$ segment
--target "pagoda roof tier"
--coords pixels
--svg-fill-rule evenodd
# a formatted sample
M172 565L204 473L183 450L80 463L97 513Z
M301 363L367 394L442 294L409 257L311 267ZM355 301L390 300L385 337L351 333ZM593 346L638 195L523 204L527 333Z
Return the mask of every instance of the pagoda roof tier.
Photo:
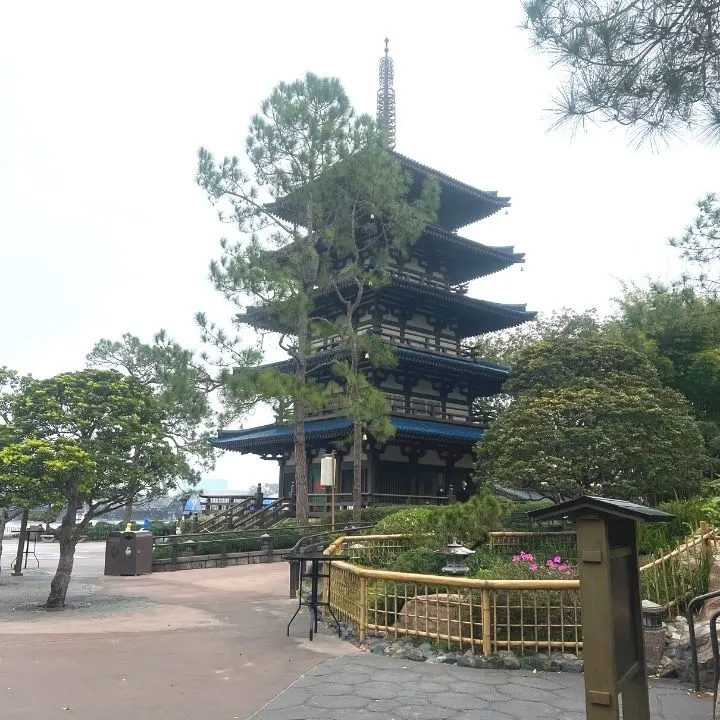
M278 425L274 424L243 430L229 430L220 432L212 442L216 448L246 453L278 452L282 449L292 449L294 430L292 424ZM389 417L396 431L395 437L402 439L423 439L471 446L483 438L483 429L477 426L416 419L393 415ZM344 417L305 421L305 434L308 441L329 441L345 438L352 431L352 419Z
M459 284L503 270L515 264L524 262L525 253L516 253L513 246L489 246L462 236L436 225L430 225L425 230L423 235L414 246L421 251L426 249L441 254L446 268L446 279L452 284Z
M509 375L509 367L476 358L456 356L399 346L394 349L401 367L411 365L426 368L436 368L446 374L450 374L454 377L471 378L485 378L496 381L500 384L506 381ZM313 368L346 357L349 353L349 349L342 347L336 347L320 351L308 357L307 365L309 370ZM281 372L294 372L296 368L296 362L293 358L261 366Z
M417 311L449 316L458 324L459 337L468 337L517 326L536 317L536 312L527 311L525 304L504 304L476 299L460 293L447 290L439 283L394 271L386 285L365 291L365 298L369 299L373 293L383 301L389 301L405 307L411 304ZM272 313L265 311L262 306L249 306L245 314L238 315L237 320L271 331L279 331ZM335 290L326 290L315 297L315 313L329 319L339 314L332 309L337 305Z
M429 177L437 180L440 186L440 204L437 220L438 225L451 230L455 230L491 216L500 210L510 206L510 197L499 196L497 191L484 191L456 179L399 153L391 150L391 154L412 177L411 196L419 194L424 180ZM276 216L290 222L296 221L297 210L289 200L293 195L289 195L266 205L267 209ZM301 218L298 223L302 225Z
M497 191L483 191L399 153L393 151L392 154L406 170L412 174L417 192L426 176L437 180L441 188L440 203L437 224L452 231L491 216L500 210L510 206L510 197L499 196Z

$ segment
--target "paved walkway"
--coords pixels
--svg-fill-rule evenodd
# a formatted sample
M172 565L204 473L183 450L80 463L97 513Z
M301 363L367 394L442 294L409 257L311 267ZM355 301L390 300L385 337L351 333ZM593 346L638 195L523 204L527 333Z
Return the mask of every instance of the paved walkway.
M252 720L443 720L527 720L531 719L580 720L585 718L583 676L575 674L481 670L439 664L415 663L364 653L326 661L299 679L265 707L252 716ZM675 682L653 683L651 687L652 719L657 720L711 720L711 701L694 697Z
M288 565L283 563L163 573L137 577L102 577L99 549L88 543L78 548L84 557L70 586L68 600L78 605L75 610L47 613L27 609L34 603L41 603L47 598L53 565L48 557L41 570L29 570L23 578L11 578L6 570L9 560L4 552L0 580L0 719L5 720L30 720L61 717L70 720L113 720L127 716L134 720L181 719L244 720L284 688L322 661L357 649L325 633L309 644L302 619L293 626L293 637L286 638L285 627L297 604L288 598Z

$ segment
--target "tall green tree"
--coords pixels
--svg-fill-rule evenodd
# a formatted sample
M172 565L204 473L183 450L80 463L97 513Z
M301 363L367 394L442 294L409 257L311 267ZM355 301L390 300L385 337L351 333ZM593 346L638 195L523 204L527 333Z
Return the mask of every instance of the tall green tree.
M0 366L0 450L21 439L13 422L12 406L15 399L30 379L4 366ZM2 557L2 548L5 526L7 522L20 515L25 507L29 507L24 501L19 502L9 481L0 477L0 561Z
M676 496L688 496L699 492L708 463L704 441L687 401L678 393L662 385L654 368L641 353L599 335L581 338L561 338L537 343L518 355L508 387L515 400L491 427L477 449L477 477L483 482L547 490L559 497L592 494L654 502Z
M720 202L715 194L710 193L697 203L698 214L691 224L686 227L682 235L670 239L670 245L681 251L681 257L687 261L694 270L684 274L679 285L686 288L691 288L697 292L716 298L720 287Z
M327 169L359 149L367 118L356 117L340 81L308 73L303 80L279 84L262 104L260 112L252 118L245 146L251 170L246 173L236 156L217 161L204 147L200 150L196 180L215 204L222 201L227 209L220 217L236 224L244 238L237 242L222 241L222 260L211 265L211 279L218 290L240 311L232 320L235 330L244 324L280 333L280 345L296 363L295 387L291 389L293 404L295 480L297 496L297 520L303 525L309 518L305 432L308 358L312 351L313 323L313 293L317 286L320 257L317 246L322 233L318 221L318 180ZM236 336L232 340L202 314L197 317L205 338L222 351L233 354ZM249 300L262 304L262 309L254 313L243 311ZM278 379L284 392L288 381Z
M225 386L222 374L216 373L190 351L184 348L161 331L153 338L152 343L145 343L135 336L126 333L119 342L102 338L87 356L87 367L113 370L132 378L141 386L151 391L160 410L165 437L176 453L199 472L213 469L216 453L209 441L214 429L214 416L211 400L212 394ZM130 522L133 504L131 500L126 504L124 522Z
M363 437L370 433L376 442L384 443L395 433L389 418L390 405L381 391L376 388L361 369L363 362L379 367L391 367L397 364L392 345L374 336L358 331L358 314L366 291L387 284L392 263L405 258L428 224L435 221L439 205L439 185L427 179L418 197L410 199L411 179L387 150L383 136L368 122L368 134L362 149L327 171L321 180L323 238L321 243L324 268L322 275L334 292L335 298L343 312L329 332L346 351L346 355L332 364L341 388L341 407L352 420L353 481L352 486L353 522L360 522L362 506L362 463Z
M715 143L720 137L720 6L716 0L523 0L527 26L537 47L551 56L555 64L568 71L556 101L559 122L579 122L595 117L632 128L639 139L674 133L686 129L697 132L702 139Z
M720 299L698 295L692 288L672 289L657 284L647 288L627 288L624 296L618 299L618 311L615 323L625 342L645 355L655 367L663 384L680 392L689 400L698 419L720 423L720 357Z
M374 122L367 116L356 116L340 83L335 79L310 75L292 84L281 83L263 104L261 113L252 119L246 147L252 171L246 175L237 158L226 158L218 164L207 150L201 150L197 178L214 202L227 201L231 210L224 216L237 224L244 237L236 243L222 242L222 260L211 265L211 277L216 287L240 312L233 318L234 330L228 334L201 314L197 317L205 340L232 357L242 324L279 334L279 345L295 363L292 378L263 370L239 373L233 378L240 395L273 400L279 418L291 418L294 425L294 457L298 523L308 522L307 462L305 444L305 419L308 411L324 404L327 392L314 379L324 364L309 364L314 339L343 331L351 346L349 366L337 365L344 384L356 402L360 392L366 397L373 390L355 374L359 350L352 327L366 286L379 281L391 251L408 245L417 238L436 210L438 192L429 183L417 200L408 201L409 182L384 148ZM315 311L316 299L325 291L336 292L346 312L340 327Z
M578 338L600 333L602 326L595 310L590 310L580 313L567 308L547 314L541 314L534 320L510 329L493 332L467 340L464 348L475 357L512 368L518 355L540 341L550 341L560 338ZM473 408L475 414L491 422L509 405L513 398L504 391L496 395L489 397L476 398Z
M60 527L60 558L46 604L48 608L64 606L74 563L75 548L84 530L92 519L123 507L132 498L155 498L176 487L179 479L192 479L195 473L182 454L176 453L167 441L164 422L164 408L152 391L132 378L108 370L85 370L79 372L62 374L46 380L31 380L12 403L13 423L27 443L14 447L5 471L17 478L37 476L23 471L23 467L41 468L43 475L42 484L49 493L61 497L66 511ZM83 510L85 516L78 522L77 513Z

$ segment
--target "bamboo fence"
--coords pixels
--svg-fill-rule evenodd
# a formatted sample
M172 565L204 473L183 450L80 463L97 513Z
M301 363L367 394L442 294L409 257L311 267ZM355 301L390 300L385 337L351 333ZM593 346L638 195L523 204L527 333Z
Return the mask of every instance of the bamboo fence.
M343 555L348 559L332 563L329 584L323 589L335 614L355 627L362 643L369 633L384 632L390 637L408 636L421 637L450 648L474 648L486 655L499 650L542 652L560 651L580 654L582 650L582 624L578 580L485 580L394 572L367 567L372 559L403 551L412 544L412 537L403 535L338 537L325 551L327 555ZM643 597L661 605L669 616L680 613L691 596L704 592L712 558L718 551L720 532L703 523L698 533L674 550L664 554L639 568ZM575 541L573 532L535 533L543 541L556 539L566 548ZM533 533L495 533L490 542L513 546L505 539L518 537L521 543Z

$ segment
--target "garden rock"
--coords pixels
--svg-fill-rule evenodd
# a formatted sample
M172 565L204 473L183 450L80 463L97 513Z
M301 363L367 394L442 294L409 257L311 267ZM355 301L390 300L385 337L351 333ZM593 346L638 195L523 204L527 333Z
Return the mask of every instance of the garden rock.
M426 659L426 654L421 648L417 647L413 647L406 651L405 657L409 660L419 662L424 662Z
M658 674L664 678L671 678L676 677L683 681L688 681L692 674L692 658L690 646L690 636L686 618L679 616L667 625L666 632L667 644L658 669ZM701 684L706 687L712 686L713 671L712 650L710 638L710 630L708 621L695 622L695 632L698 664Z
M454 594L436 594L420 595L408 600L404 605L394 626L399 630L422 631L431 634L448 634L452 636L461 636L461 630L467 633L468 624L473 623L468 603L461 604L461 596Z
M511 651L502 651L498 653L498 657L502 660L503 668L511 670L516 669L521 669L521 664L520 659Z

